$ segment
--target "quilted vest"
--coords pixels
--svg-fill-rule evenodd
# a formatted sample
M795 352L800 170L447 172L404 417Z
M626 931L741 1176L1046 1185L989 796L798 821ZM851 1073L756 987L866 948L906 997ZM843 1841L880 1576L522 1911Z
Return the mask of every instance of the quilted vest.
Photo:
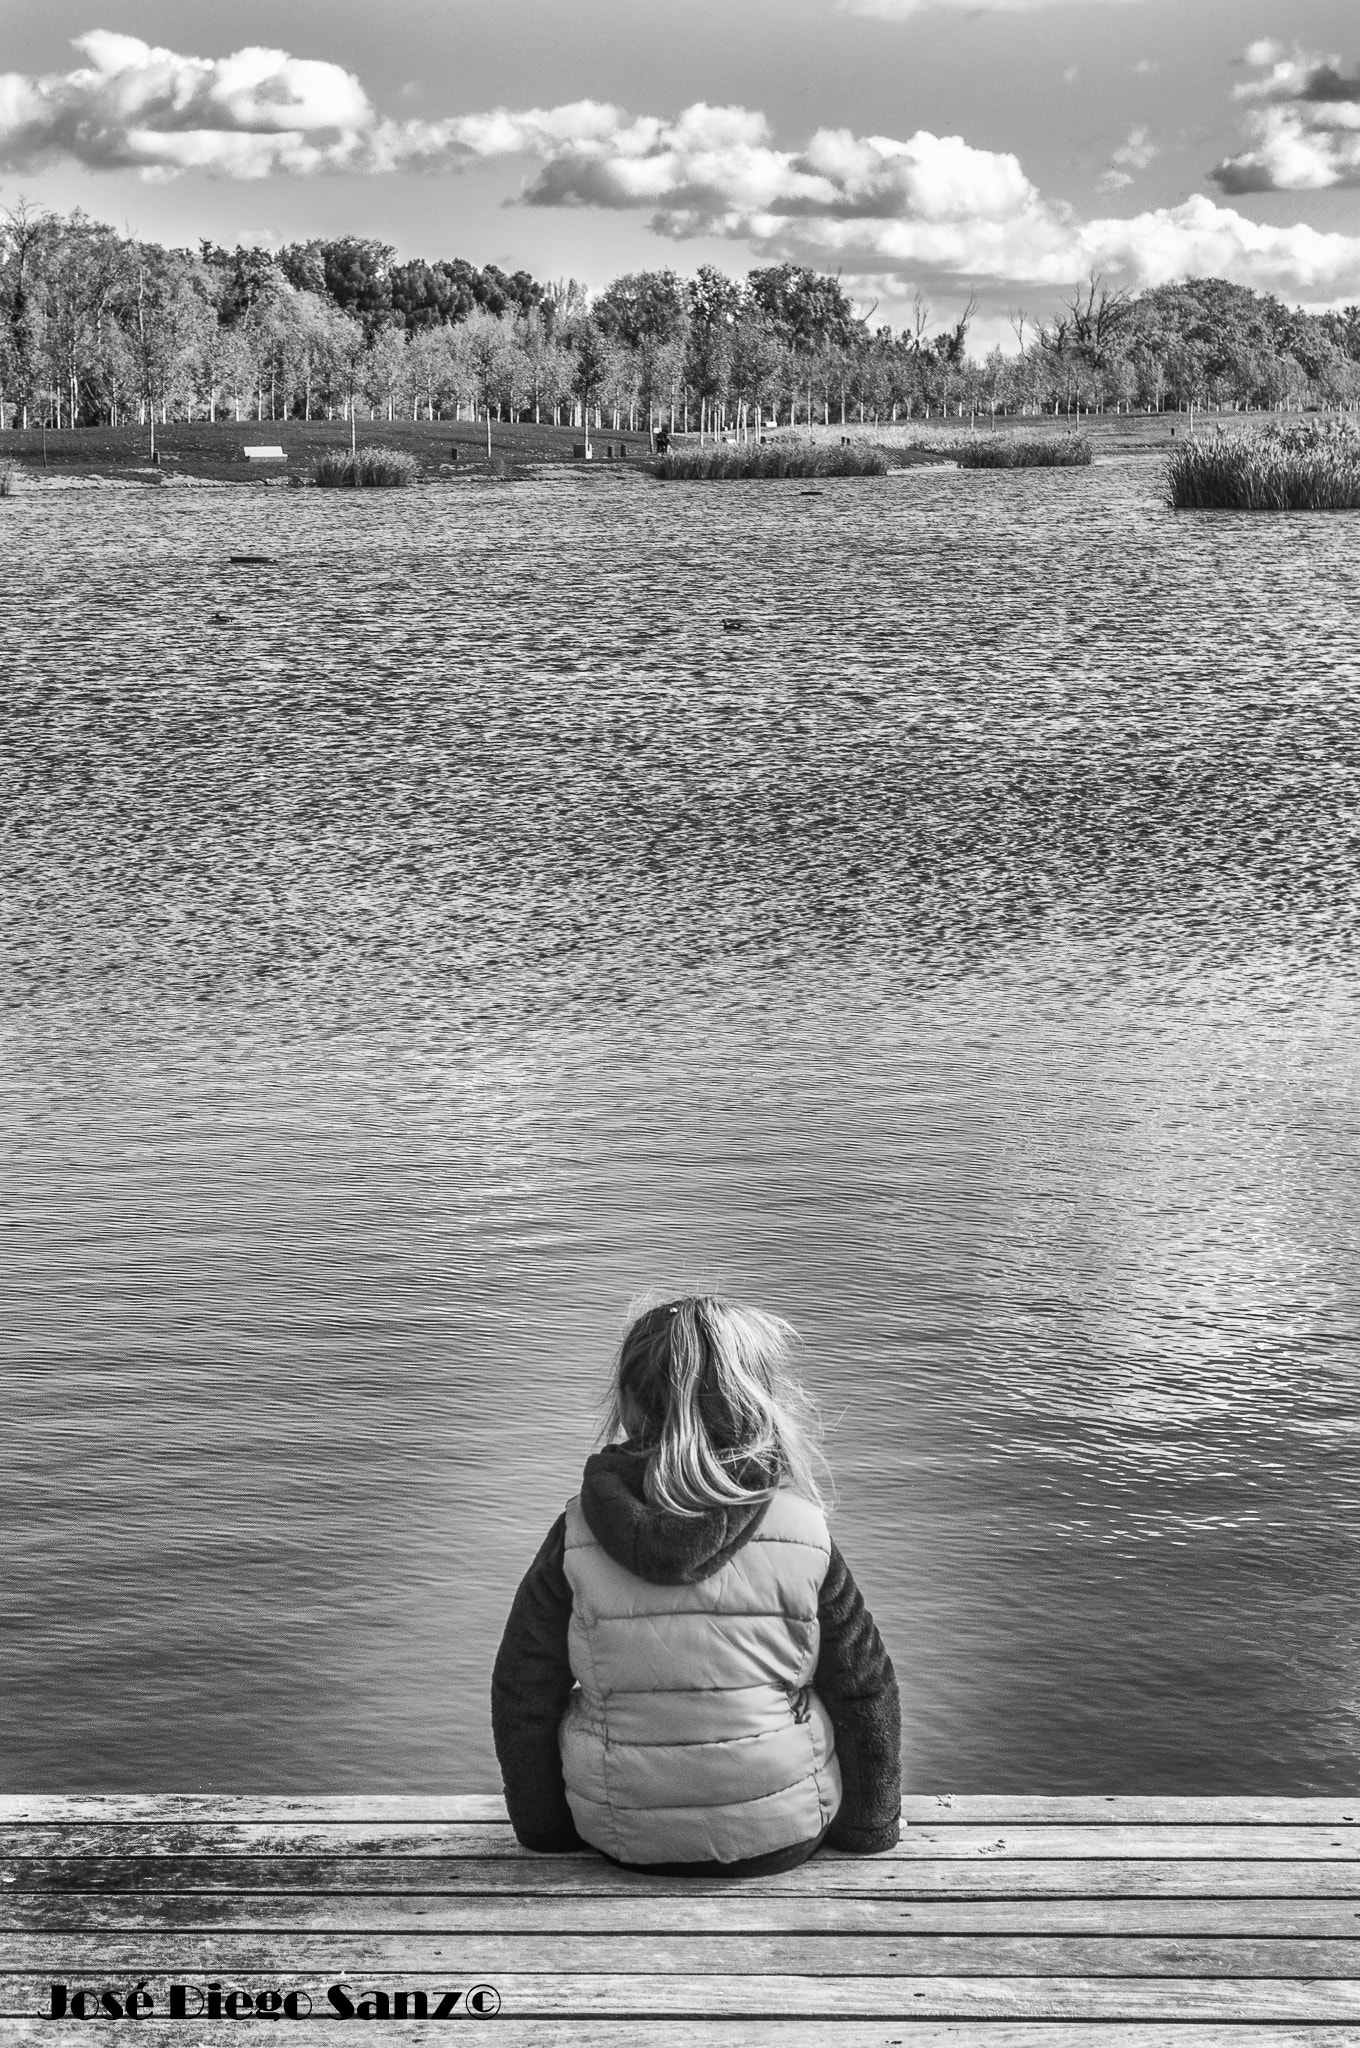
M817 1506L786 1490L775 1494L754 1533L712 1576L692 1583L659 1584L629 1572L592 1536L578 1496L567 1506L564 1567L573 1598L568 1654L577 1685L560 1726L560 1743L567 1797L582 1838L624 1863L736 1861L812 1840L831 1822L841 1802L841 1783L830 1719L810 1684L819 1654L818 1598L831 1556L826 1522Z

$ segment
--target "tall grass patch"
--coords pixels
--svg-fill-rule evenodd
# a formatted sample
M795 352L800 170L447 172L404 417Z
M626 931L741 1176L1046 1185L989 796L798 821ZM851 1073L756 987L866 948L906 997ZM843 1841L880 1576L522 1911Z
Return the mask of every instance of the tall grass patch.
M954 461L959 467L973 469L1003 469L1089 466L1093 460L1092 444L1085 435L1029 435L1002 433L959 436L945 443L922 444Z
M889 461L881 448L861 445L826 447L790 439L709 449L672 449L651 463L652 473L662 480L693 480L716 481L778 478L885 476Z
M357 449L354 453L346 450L325 450L316 457L313 466L313 481L324 488L359 487L393 488L406 486L414 481L420 471L416 458L405 450L370 446Z
M1258 433L1229 433L1219 430L1203 438L1182 443L1169 456L1166 475L1168 499L1174 509L1269 511L1360 510L1360 428L1348 421L1271 424Z

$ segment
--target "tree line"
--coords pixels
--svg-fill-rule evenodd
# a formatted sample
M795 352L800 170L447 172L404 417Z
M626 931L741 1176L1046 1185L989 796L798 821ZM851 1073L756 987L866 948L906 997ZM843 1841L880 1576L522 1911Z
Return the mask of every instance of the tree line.
M667 269L623 275L593 297L575 279L549 283L460 259L399 261L390 245L356 236L298 242L281 249L170 248L123 235L77 211L65 216L21 204L0 217L0 427L110 425L174 419L493 418L653 428L707 433L806 423L894 422L925 417L1208 407L1354 407L1360 399L1360 306L1314 316L1226 280L1197 278L1132 295L1094 277L1044 318L1012 311L1016 348L975 357L967 346L975 305L937 332L921 299L900 331L857 312L837 279L790 263L751 270L739 281L708 265L688 280Z

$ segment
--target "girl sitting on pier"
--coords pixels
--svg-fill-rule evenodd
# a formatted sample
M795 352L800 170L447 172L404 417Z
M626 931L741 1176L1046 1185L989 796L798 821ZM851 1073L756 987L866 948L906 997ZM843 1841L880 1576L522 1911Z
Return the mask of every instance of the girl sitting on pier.
M808 1423L812 1405L788 1369L791 1327L776 1318L711 1296L690 1296L647 1310L626 1333L618 1359L605 1448L587 1460L580 1493L557 1519L518 1590L493 1669L493 1729L511 1823L525 1847L551 1853L593 1847L621 1866L668 1875L757 1875L794 1867L823 1844L865 1855L892 1847L900 1834L900 1708L893 1666L849 1570L826 1528Z

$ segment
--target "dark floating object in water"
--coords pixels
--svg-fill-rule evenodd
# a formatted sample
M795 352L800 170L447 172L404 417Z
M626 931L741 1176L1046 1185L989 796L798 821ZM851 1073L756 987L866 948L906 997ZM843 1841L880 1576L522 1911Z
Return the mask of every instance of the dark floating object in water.
M216 611L211 614L211 622L217 624L226 624L231 623L231 618L229 614L221 611Z
M799 495L810 498L815 497L819 498L824 495L824 492L817 490L803 490Z
M747 622L744 618L736 617L725 617L722 622L724 631L736 631L745 629Z
M230 555L229 562L233 565L268 565L273 564L276 558L269 556L252 554Z

